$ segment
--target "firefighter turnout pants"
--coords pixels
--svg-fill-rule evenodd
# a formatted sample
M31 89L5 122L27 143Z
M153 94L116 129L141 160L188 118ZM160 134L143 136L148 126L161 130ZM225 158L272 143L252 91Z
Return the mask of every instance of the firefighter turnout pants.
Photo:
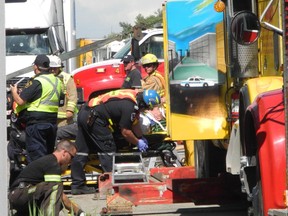
M11 190L8 196L10 204L10 209L18 210L16 215L26 216L33 215L39 215L52 216L59 215L59 213L63 207L61 198L63 191L63 186L62 182L42 182L34 186L32 185L28 185L25 183L20 183L19 186ZM35 212L35 214L32 213Z

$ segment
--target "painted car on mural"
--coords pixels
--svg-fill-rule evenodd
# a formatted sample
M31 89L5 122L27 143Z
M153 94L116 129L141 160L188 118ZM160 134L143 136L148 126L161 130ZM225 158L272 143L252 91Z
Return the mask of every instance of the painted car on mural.
M207 80L201 77L197 77L199 76L195 77L190 77L186 80L181 82L180 85L180 86L187 87L203 87L214 86L216 83L215 82L211 80Z

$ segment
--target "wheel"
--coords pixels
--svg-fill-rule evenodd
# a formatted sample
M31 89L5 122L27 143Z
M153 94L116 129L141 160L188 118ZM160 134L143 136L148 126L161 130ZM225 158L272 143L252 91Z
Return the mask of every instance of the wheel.
M257 155L257 165L256 174L257 182L255 186L252 190L252 196L253 196L252 200L252 204L253 212L254 216L264 216L263 209L264 209L263 204L262 186L261 179L259 163L259 158Z
M262 191L262 187L261 180L259 180L256 185L253 189L253 193L252 191L253 197L252 205L253 207L253 215L258 216L264 216L263 211L263 204Z
M209 159L208 152L208 145L207 141L201 140L197 140L195 141L194 142L194 157L195 163L196 177L199 178L204 178L209 176L209 164L208 157Z
M190 87L189 84L185 84L185 87Z
M204 87L208 87L208 84L206 83L203 84Z
M218 173L224 173L226 170L226 161L225 163L226 155L227 151L219 146L215 146L214 143L217 143L222 141L216 140L197 140L195 141L194 142L194 154L195 164L196 174L197 178L216 177L220 174Z

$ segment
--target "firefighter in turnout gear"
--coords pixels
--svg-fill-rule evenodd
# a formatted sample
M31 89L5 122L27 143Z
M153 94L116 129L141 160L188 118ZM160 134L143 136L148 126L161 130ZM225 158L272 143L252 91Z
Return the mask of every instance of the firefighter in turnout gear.
M161 129L166 132L166 128L162 127L162 124L166 125L165 108L165 80L163 76L157 71L157 68L159 64L157 57L153 54L148 53L144 56L143 56L141 60L142 66L148 75L144 78L142 82L142 86L143 90L152 89L156 90L160 96L161 98L162 106L157 106L156 108L155 106L153 110L148 110L142 113L141 116L141 123L145 122L142 120L146 119L146 120L150 119L149 121L153 119L152 124L147 125L149 129L148 132L143 126L142 128L144 133L153 132L150 130L154 127L149 127L154 124L154 126L161 125ZM156 124L154 123L159 122ZM146 123L148 122L147 120Z
M76 154L77 150L76 146L68 140L63 140L57 144L56 149L53 153L42 157L28 164L19 175L12 185L8 196L10 203L11 210L17 211L16 215L22 216L37 215L59 215L59 213L64 206L68 211L72 212L76 215L84 215L86 214L63 193L63 184L61 180L61 174L70 163L72 159ZM36 214L33 214L34 210Z
M151 89L155 90L159 94L161 98L163 98L165 94L165 80L164 78L157 70L159 63L157 57L153 54L151 54L149 53L142 57L141 62L142 66L148 75L142 80L142 88L145 90Z
M57 129L57 114L63 87L61 80L50 73L49 68L50 60L46 55L42 54L37 56L33 64L35 76L30 85L22 90L20 94L18 94L17 84L13 85L10 85L13 98L20 108L24 108L25 112L24 114L26 129L25 127L26 139L25 138L26 146L28 163L54 151Z
M65 96L64 101L64 105L58 108L58 126L59 127L74 123L74 116L77 112L77 91L76 86L74 82L73 77L69 74L63 71L63 65L60 58L55 55L51 55L53 56L49 56L50 60L50 69L53 74L58 77L62 80L64 89L63 91Z
M76 144L78 148L78 152L71 165L71 171L72 181L71 190L72 194L83 194L94 193L95 191L85 185L85 174L83 170L84 166L87 162L89 153L97 153L103 170L105 172L112 172L112 153L117 152L117 146L114 140L113 134L120 134L124 137L126 141L138 147L139 151L146 151L148 144L147 140L143 137L140 125L138 120L140 112L152 108L160 103L161 99L157 92L153 90L148 90L140 93L136 90L128 89L121 89L119 90L112 91L92 99L80 109L78 116L78 132L76 138Z

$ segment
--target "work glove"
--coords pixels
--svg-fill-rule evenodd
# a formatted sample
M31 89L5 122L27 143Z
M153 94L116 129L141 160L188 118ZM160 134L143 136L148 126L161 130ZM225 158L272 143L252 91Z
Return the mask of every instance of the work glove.
M148 146L148 140L143 136L141 138Z
M80 209L79 210L77 214L77 216L86 216L86 213Z
M145 138L143 139L144 138L140 139L139 139L137 144L139 151L144 152L147 150L148 146L147 140ZM146 142L144 141L146 140Z

